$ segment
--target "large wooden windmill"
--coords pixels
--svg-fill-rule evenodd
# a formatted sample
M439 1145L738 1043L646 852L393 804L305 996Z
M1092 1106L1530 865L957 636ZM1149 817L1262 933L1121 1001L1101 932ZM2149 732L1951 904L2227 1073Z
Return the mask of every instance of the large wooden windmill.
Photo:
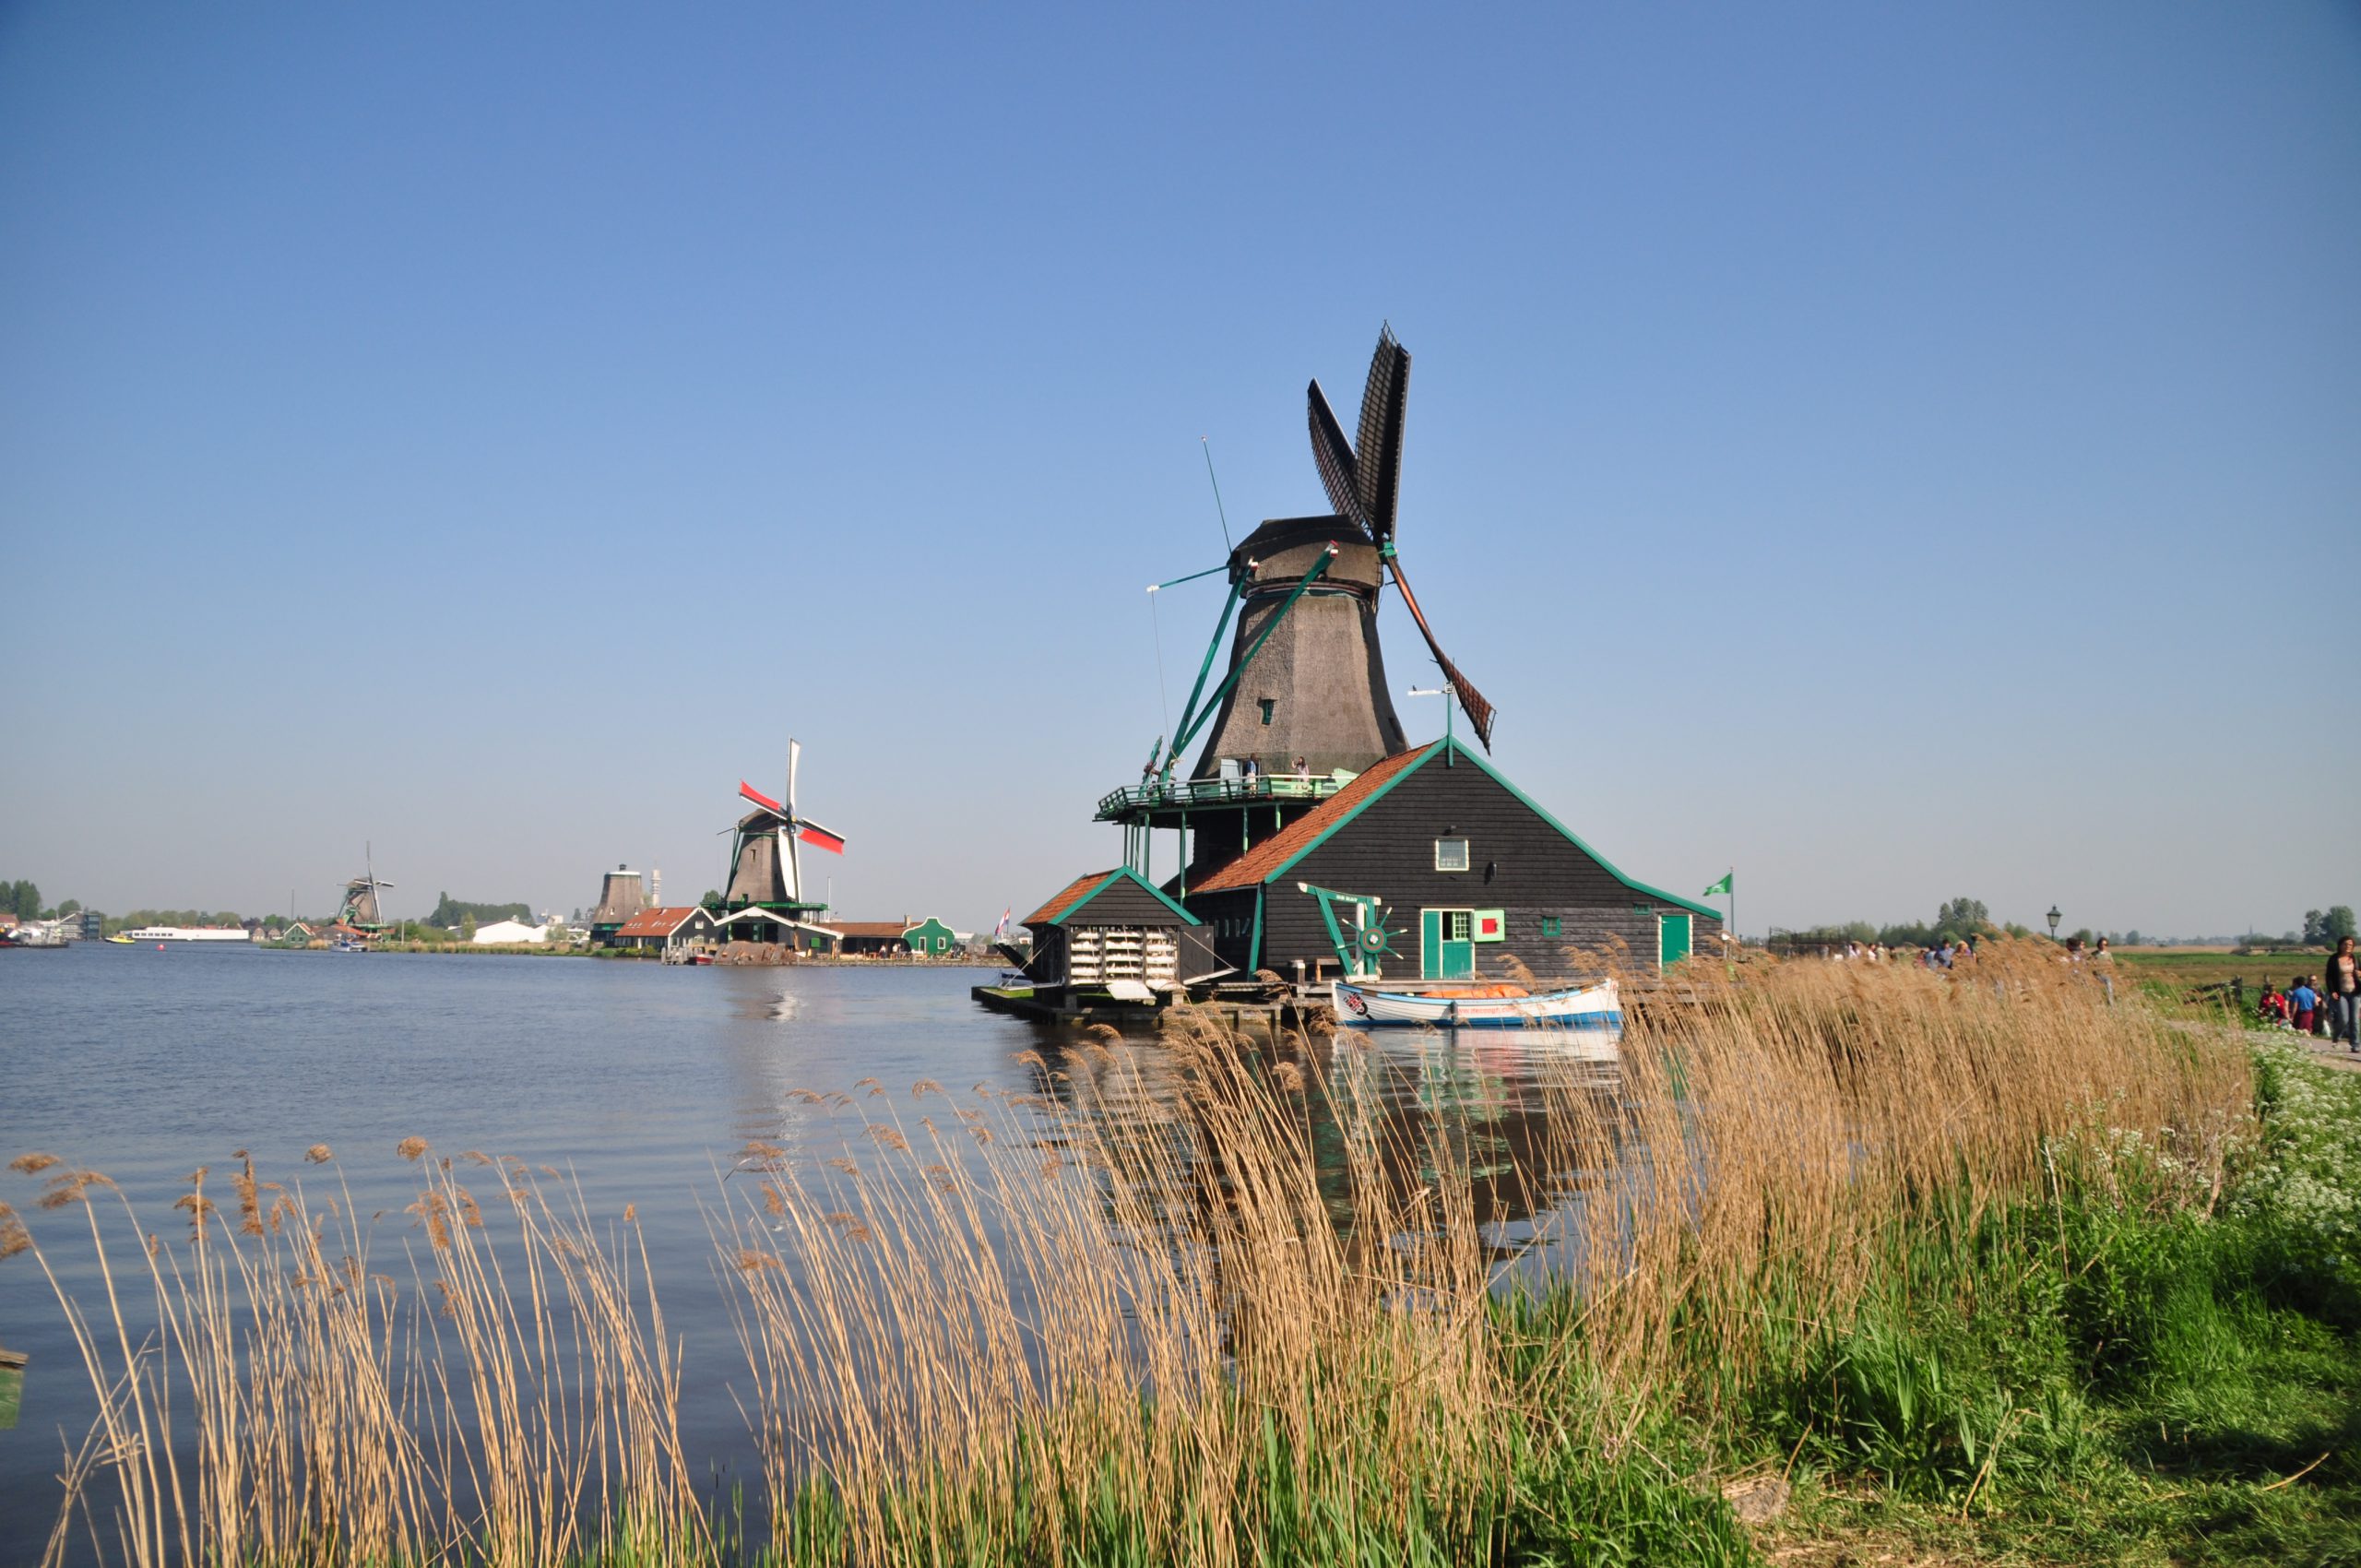
M1388 328L1381 333L1351 439L1316 380L1308 386L1308 431L1331 515L1266 520L1229 554L1228 598L1174 734L1159 739L1140 782L1108 793L1097 814L1125 828L1124 864L1077 879L1026 922L1037 937L1025 1004L1061 1017L1110 999L1142 1004L1177 987L1197 996L1232 977L1272 971L1311 988L1340 974L1434 988L1528 975L1593 974L1608 954L1655 957L1667 970L1721 944L1720 918L1710 906L1641 883L1618 869L1506 778L1489 758L1495 711L1444 652L1406 580L1397 550L1400 479L1410 358ZM1447 723L1442 740L1408 746L1391 697L1376 628L1381 593L1390 578L1482 750L1470 749ZM1163 989L1109 968L1105 956L1172 952L1202 940L1213 952L1194 974L1175 964ZM1176 866L1154 863L1158 829L1177 829L1184 850Z
M1186 831L1192 865L1226 859L1312 809L1347 779L1408 745L1389 691L1377 627L1380 593L1389 576L1480 742L1489 751L1494 710L1443 651L1402 572L1396 543L1400 476L1411 358L1387 327L1382 330L1366 381L1356 439L1347 439L1318 380L1307 387L1309 425L1315 465L1335 513L1265 521L1233 550L1228 564L1230 592L1180 723L1145 784L1108 796L1097 814L1131 828L1126 862L1149 871L1151 832L1166 826ZM1230 640L1228 671L1208 693L1207 683L1226 635ZM1172 778L1176 763L1201 737L1204 742L1185 780Z
M842 854L845 841L841 837L800 814L796 803L801 746L790 739L785 801L773 800L741 779L739 795L754 807L734 825L730 875L724 896L725 909L731 912L757 907L794 918L825 909L825 902L808 900L801 874L799 846L807 843L832 853Z

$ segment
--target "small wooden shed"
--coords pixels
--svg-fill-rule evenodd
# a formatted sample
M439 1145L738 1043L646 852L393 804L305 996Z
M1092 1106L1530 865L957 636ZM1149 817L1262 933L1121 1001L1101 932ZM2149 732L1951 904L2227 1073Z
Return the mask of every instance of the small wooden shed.
M1026 971L1038 984L1089 988L1128 982L1163 991L1209 977L1225 967L1215 957L1210 932L1201 920L1126 866L1079 876L1023 921L1033 938L1033 956Z

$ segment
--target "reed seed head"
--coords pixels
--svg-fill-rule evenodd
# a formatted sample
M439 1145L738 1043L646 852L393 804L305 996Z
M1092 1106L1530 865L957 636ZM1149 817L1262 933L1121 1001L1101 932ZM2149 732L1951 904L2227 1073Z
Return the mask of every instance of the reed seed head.
M327 1162L333 1158L331 1147L324 1143L314 1143L306 1152L303 1158L307 1162L316 1164Z
M9 1161L9 1169L23 1174L36 1174L62 1162L58 1157L43 1152L28 1152Z
M413 1135L403 1139L397 1144L396 1152L403 1160L414 1162L428 1152L430 1146L426 1140Z

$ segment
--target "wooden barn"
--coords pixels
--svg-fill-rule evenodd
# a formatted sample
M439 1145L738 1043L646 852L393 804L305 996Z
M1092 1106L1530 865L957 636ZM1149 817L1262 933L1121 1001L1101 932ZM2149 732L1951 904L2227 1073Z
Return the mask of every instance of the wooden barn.
M655 950L711 944L718 940L719 921L714 912L700 906L643 908L616 929L608 944L621 948Z
M1376 899L1393 950L1382 962L1383 978L1411 980L1505 979L1510 956L1544 979L1569 972L1568 948L1596 951L1619 942L1638 967L1660 968L1720 943L1720 921L1711 907L1637 882L1619 871L1478 755L1446 739L1382 758L1311 811L1239 854L1190 870L1180 902L1209 927L1221 963L1247 972L1261 968L1313 980L1340 970L1320 897L1304 886Z
M956 933L938 919L931 916L915 921L906 918L893 922L827 921L825 925L841 935L841 952L848 956L891 957L947 956L957 944Z
M1153 993L1205 978L1222 968L1202 920L1131 869L1122 867L1080 876L1023 921L1034 942L1027 975L1038 985L1075 988L1120 987L1143 1003Z

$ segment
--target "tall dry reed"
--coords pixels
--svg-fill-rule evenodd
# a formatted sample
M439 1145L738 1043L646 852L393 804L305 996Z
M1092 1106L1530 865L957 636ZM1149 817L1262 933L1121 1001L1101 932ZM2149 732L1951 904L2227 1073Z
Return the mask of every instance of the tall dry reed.
M201 1168L176 1204L186 1234L147 1233L112 1182L93 1171L53 1179L42 1206L84 1208L104 1302L89 1309L67 1293L41 1247L30 1249L59 1298L88 1372L100 1416L63 1504L49 1559L63 1560L73 1511L83 1511L95 1557L134 1564L481 1562L519 1567L572 1562L618 1540L658 1562L697 1559L710 1540L677 1435L678 1376L635 1226L611 1247L574 1194L553 1194L518 1163L477 1157L427 1163L412 1214L421 1236L393 1274L372 1266L373 1225L354 1213L348 1191L313 1199L259 1179L244 1158L225 1191ZM99 1205L113 1204L135 1241L125 1249L110 1234ZM415 1138L401 1146L407 1158L427 1152Z
M1091 1038L1023 1057L1034 1091L798 1093L813 1117L802 1153L751 1145L711 1213L747 1378L738 1392L764 1454L764 1502L784 1554L801 1561L1057 1560L1121 1539L1139 1558L1233 1562L1272 1555L1272 1522L1314 1520L1326 1540L1482 1538L1519 1505L1516 1478L1536 1443L1613 1444L1560 1398L1577 1381L1606 1408L1695 1396L1702 1346L1718 1376L1743 1377L1793 1353L1798 1328L1842 1324L1879 1280L1879 1258L1938 1212L1952 1221L2040 1197L2062 1164L2141 1139L2183 1172L2186 1202L2207 1203L2246 1123L2248 1060L2235 1040L2111 1004L2050 947L2002 943L1952 973L1817 963L1691 966L1696 1002L1636 1018L1611 1084L1570 1053L1503 1157L1476 1124L1507 1125L1501 1106L1404 1115L1389 1079L1405 1051L1347 1032L1252 1042L1181 1016L1152 1045ZM240 1167L234 1215L202 1172L184 1200L187 1238L143 1240L120 1288L149 1295L160 1334L142 1342L118 1289L119 1258L89 1209L106 1302L65 1302L101 1409L81 1465L108 1500L100 1554L136 1565L234 1560L559 1562L622 1545L649 1562L706 1562L724 1550L686 1481L675 1360L631 1223L604 1241L576 1197L552 1195L516 1161L427 1162L412 1218L421 1232L403 1268L373 1271L350 1197L305 1201ZM102 1177L65 1170L51 1183L59 1204L114 1200ZM1560 1293L1544 1338L1502 1288ZM1483 1076L1439 1038L1407 1053Z

